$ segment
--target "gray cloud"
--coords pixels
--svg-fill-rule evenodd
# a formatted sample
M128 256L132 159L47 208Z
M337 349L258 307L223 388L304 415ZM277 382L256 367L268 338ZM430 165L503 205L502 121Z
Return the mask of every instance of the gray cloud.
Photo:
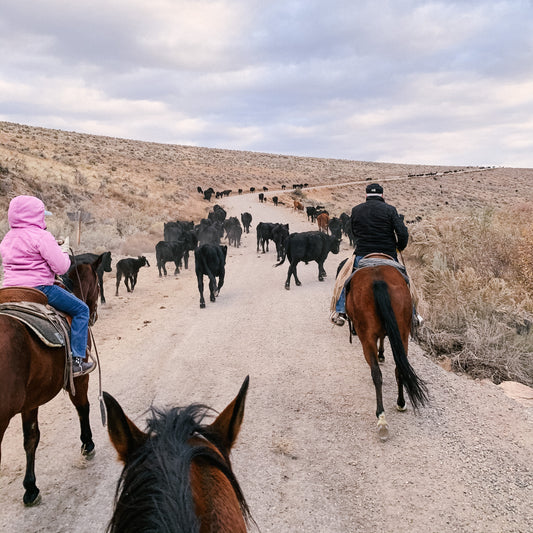
M85 3L43 2L4 2L0 17L0 45L3 59L0 69L0 119L28 124L151 141L322 157L416 163L533 166L533 18L531 1L415 1L271 0L114 1Z

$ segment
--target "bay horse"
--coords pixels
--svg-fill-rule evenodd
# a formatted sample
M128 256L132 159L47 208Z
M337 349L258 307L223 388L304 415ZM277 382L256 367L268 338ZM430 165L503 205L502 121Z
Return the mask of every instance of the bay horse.
M407 358L409 337L413 310L410 292L404 277L393 265L377 265L360 268L352 276L346 287L346 312L350 323L360 340L365 358L371 370L371 374L375 388L377 405L376 414L378 421L378 435L383 440L388 439L388 426L385 416L382 397L382 375L379 363L384 361L383 348L384 337L388 336L396 367L395 372L398 389L397 409L403 412L406 408L403 390L404 386L415 410L428 401L427 387L414 371Z
M113 515L106 531L113 533L126 533L152 531L175 533L211 532L226 533L246 533L246 523L253 522L247 504L232 470L229 455L238 435L244 415L245 402L249 381L247 376L237 396L210 425L201 423L210 409L205 406L198 404L164 410L152 408L147 433L140 430L125 414L118 402L107 392L102 393L107 410L108 430L110 439L124 465L116 490Z
M21 413L26 463L26 469L23 484L25 490L23 501L26 506L37 505L41 500L40 492L36 485L35 466L35 454L40 438L40 432L38 422L38 407L53 399L63 389L66 363L65 348L54 348L46 346L21 322L12 316L0 315L0 461L2 439L11 419L17 414ZM87 303L90 313L90 326L96 321L99 292L99 286L96 270L102 258L98 258L93 264L79 264L69 272L68 277L72 284L72 292ZM94 455L95 450L89 418L88 386L89 382L89 374L74 378L75 396L69 390L69 396L77 411L80 422L81 454L89 460Z

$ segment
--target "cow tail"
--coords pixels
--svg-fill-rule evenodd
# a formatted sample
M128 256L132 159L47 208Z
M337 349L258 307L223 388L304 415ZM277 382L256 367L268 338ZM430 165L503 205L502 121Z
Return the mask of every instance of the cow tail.
M377 311L389 339L395 363L402 381L407 391L410 401L415 409L425 404L428 400L428 393L426 385L417 375L408 360L400 334L396 318L391 303L387 285L383 280L375 280L372 285Z
M285 262L285 259L289 251L290 243L290 239L287 240L287 245L283 247L282 259L281 259L279 263L278 263L273 266L277 267L281 265Z

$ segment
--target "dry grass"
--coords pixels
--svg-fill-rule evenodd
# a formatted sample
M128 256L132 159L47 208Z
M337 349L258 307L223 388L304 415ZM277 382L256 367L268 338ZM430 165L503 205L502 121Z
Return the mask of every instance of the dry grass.
M308 205L324 204L332 216L345 212L364 199L364 187L369 180L383 183L386 197L409 222L421 217L421 223L410 224L410 243L404 255L410 273L421 295L420 310L426 320L422 339L429 353L437 358L448 357L456 368L478 377L489 377L495 381L513 379L533 385L533 340L531 330L532 315L533 265L533 203L523 200L533 198L533 169L450 167L321 159L160 144L80 134L0 122L0 212L0 237L9 229L5 216L10 198L20 193L40 196L55 216L49 219L49 227L56 236L69 234L76 252L112 250L127 256L151 252L163 233L163 223L175 219L200 221L213 206L197 193L196 187L233 190L268 187L270 191L306 182L312 189L277 194L288 207L296 197ZM66 217L66 213L80 210L91 214L92 222L82 225L80 245L76 245L77 226Z

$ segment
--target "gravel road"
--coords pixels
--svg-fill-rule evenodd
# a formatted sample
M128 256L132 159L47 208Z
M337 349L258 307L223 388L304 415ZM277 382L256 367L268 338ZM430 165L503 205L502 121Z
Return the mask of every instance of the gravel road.
M284 290L287 264L274 269L275 251L256 253L255 231L243 237L243 246L228 250L226 282L217 301L200 310L194 270L183 271L176 277L158 278L154 254L146 254L152 266L141 269L135 293L127 294L123 285L115 298L113 272L105 280L108 303L100 308L99 319L93 329L101 359L104 388L118 399L128 414L143 428L147 407L203 402L220 411L234 397L247 374L251 379L242 431L233 454L233 465L257 524L263 533L430 532L526 533L533 531L533 409L507 397L499 386L452 374L430 361L416 344L410 344L410 360L417 373L427 382L432 402L415 415L409 403L407 412L396 412L394 367L388 346L384 365L384 402L390 429L390 440L381 443L376 431L374 386L357 339L350 345L347 329L330 325L328 308L337 264L350 253L345 243L338 256L330 255L325 266L329 277L320 284L315 263L298 266L302 286ZM0 480L0 532L103 532L112 512L113 496L120 469L99 415L97 373L91 379L92 425L98 452L88 464L80 459L77 416L65 393L40 409L41 442L37 451L36 478L44 499L39 507L27 509L22 506L24 462L20 418L13 419L2 444L2 466ZM245 210L252 212L254 229L259 221L290 223L291 232L314 229L304 215L283 207L257 203L256 196L244 195L223 200L229 215L239 216Z

